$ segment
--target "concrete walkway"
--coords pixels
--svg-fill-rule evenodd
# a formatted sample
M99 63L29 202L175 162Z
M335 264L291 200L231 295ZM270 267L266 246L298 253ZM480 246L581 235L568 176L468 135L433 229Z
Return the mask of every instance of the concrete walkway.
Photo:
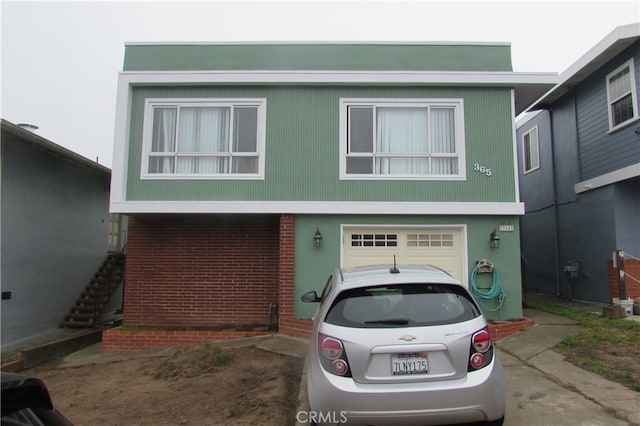
M596 374L583 370L564 360L563 356L551 349L566 336L577 332L581 327L569 319L533 309L525 309L524 316L535 320L537 324L527 330L507 338L497 343L499 357L505 369L508 388L508 401L505 425L537 426L542 425L640 425L640 394Z

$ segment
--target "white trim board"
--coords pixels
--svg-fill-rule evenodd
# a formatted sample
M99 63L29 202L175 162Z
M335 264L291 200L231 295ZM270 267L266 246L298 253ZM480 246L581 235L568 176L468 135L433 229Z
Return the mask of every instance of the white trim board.
M216 71L207 70L203 71L124 71L119 74L119 83L138 85L152 84L156 85L167 84L238 84L242 83L265 84L324 84L328 83L341 84L453 84L485 85L509 87L515 84L556 84L558 80L557 74L551 73L497 72L437 71L350 71L292 70L277 71L269 70L250 70Z
M110 212L126 214L161 213L260 214L357 214L372 215L377 214L392 215L467 215L471 216L484 215L524 215L524 204L519 202L490 202L484 203L466 202L361 202L339 201L308 202L288 201L184 201L180 202L170 201L122 201L112 200L110 206Z
M580 182L574 185L574 189L576 194L599 188L611 184L636 177L640 176L640 163L637 163L630 166L587 180Z

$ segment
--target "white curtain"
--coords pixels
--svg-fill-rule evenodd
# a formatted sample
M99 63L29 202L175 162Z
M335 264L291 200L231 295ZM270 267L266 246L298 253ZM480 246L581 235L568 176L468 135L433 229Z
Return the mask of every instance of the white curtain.
M172 156L151 156L149 159L149 171L152 173L173 173L175 145L177 108L156 108L154 111L153 131L151 153L168 153Z
M455 139L455 116L453 108L431 108L431 154L456 154ZM432 158L431 174L457 174L457 157L441 157L437 156Z
M178 153L217 153L224 154L229 152L229 139L230 109L226 107L185 107L180 109L180 122L178 132ZM228 161L227 155L213 157L191 156L179 156L177 164L177 173L185 173L189 174L196 173L202 174L213 173L227 173Z
M427 138L428 132L428 121L427 108L418 108L400 107L386 108L377 108L376 133L376 153L381 154L387 153L394 154L428 154ZM428 158L404 158L379 156L376 160L376 171L380 174L428 174Z

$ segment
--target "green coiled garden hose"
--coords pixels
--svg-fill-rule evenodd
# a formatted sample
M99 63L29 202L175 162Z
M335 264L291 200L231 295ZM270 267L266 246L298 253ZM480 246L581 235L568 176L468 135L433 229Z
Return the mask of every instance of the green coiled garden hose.
M478 271L478 266L476 265L473 270L471 276L471 290L473 294L484 308L490 311L497 311L503 306L505 298L496 268L493 268L493 279L492 286L486 290L481 290L477 287L476 282ZM484 302L486 300L494 299L498 298L497 306L493 308L488 307Z

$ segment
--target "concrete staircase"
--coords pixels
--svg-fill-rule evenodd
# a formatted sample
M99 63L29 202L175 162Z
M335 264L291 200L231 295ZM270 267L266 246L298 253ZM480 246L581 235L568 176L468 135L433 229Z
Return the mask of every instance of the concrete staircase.
M106 258L94 276L64 318L60 325L61 327L80 328L94 327L104 308L109 301L114 290L124 282L125 255L122 253L112 253L108 254Z

